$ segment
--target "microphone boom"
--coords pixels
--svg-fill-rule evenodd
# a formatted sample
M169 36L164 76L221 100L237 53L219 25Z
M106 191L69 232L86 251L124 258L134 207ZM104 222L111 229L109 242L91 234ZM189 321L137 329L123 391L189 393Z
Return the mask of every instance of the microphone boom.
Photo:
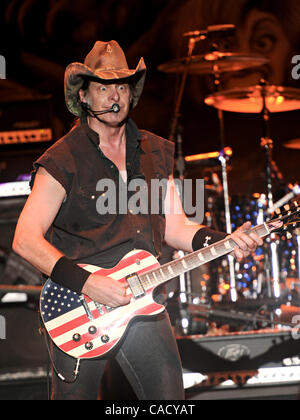
M120 111L120 106L116 103L114 103L111 108L103 111L95 111L91 109L90 110L93 114L99 116L97 115L101 115L112 112L117 113Z

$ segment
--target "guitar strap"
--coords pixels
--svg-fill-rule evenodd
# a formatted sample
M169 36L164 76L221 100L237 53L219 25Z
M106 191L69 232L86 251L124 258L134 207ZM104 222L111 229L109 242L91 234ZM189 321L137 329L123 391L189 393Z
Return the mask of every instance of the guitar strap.
M152 231L152 238L154 246L156 252L158 257L161 255L162 234L159 228L161 224L159 218L162 217L158 214L152 214L151 209L151 180L155 179L155 175L152 156L151 152L148 138L145 136L143 136L142 139L143 148L145 152L144 159L144 165L142 167L146 180L148 187L148 209Z

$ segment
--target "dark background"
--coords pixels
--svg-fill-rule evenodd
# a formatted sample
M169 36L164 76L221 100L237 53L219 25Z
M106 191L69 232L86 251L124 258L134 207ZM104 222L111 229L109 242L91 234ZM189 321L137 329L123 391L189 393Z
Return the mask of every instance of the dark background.
M148 71L144 92L138 106L131 114L140 127L150 130L164 137L169 138L179 76L157 71L157 66L170 60L187 55L187 38L182 36L186 31L204 29L209 25L233 23L237 28L235 36L221 38L221 47L224 51L260 54L270 59L266 74L270 83L298 88L300 82L291 79L291 57L299 52L299 34L300 0L271 0L267 1L245 0L153 0L149 2L138 0L76 0L2 0L0 7L0 52L7 60L7 81L0 81L0 95L3 100L14 100L37 94L51 94L53 99L55 139L68 132L74 118L65 108L63 86L64 69L71 62L82 61L93 46L96 40L117 40L126 52L130 68L135 68L141 55L145 59ZM226 145L233 148L232 165L229 176L230 195L265 192L264 169L264 155L260 147L260 139L262 135L262 123L259 115L239 114L225 112ZM188 76L182 102L180 124L182 130L184 155L195 154L218 150L221 148L216 110L205 105L203 99L212 92L211 76ZM300 137L299 120L299 111L271 115L271 136L274 142L274 158L284 177L285 185L299 181L299 161L300 151L286 150L282 144L288 140ZM221 89L252 85L259 81L260 75L254 72L244 72L237 74L223 74ZM206 42L196 43L195 54L206 53L211 46ZM203 174L200 166L198 176Z
M221 79L221 89L256 85L263 74L271 84L300 89L300 82L291 78L293 56L300 53L300 0L152 0L0 0L0 54L5 57L7 65L6 74L8 80L0 80L0 103L7 103L6 110L10 107L10 120L15 121L24 119L49 120L54 131L54 142L71 128L74 117L66 110L63 88L65 66L72 62L78 61L82 62L97 40L107 41L116 39L125 51L130 68L135 68L141 56L145 59L148 71L144 92L138 106L131 114L139 127L150 130L168 139L181 75L163 73L156 69L161 64L187 55L188 39L182 35L188 31L204 29L209 25L236 24L236 33L228 37L222 36L219 40L223 51L260 54L271 60L262 73L253 70L237 73L225 73ZM225 144L234 150L229 173L229 189L231 200L238 195L249 195L266 192L264 162L265 157L260 145L263 129L261 116L225 112L224 116L226 137ZM217 112L204 104L204 99L213 92L212 76L188 76L184 92L179 123L183 141L183 155L189 155L221 150ZM43 338L38 335L37 302L24 306L1 305L1 312L7 319L8 339L2 342L0 373L26 367L34 368L47 365L47 356ZM287 149L283 146L286 141L300 137L299 117L300 111L296 111L271 115L270 125L272 138L274 142L274 159L283 176L283 181L274 180L274 193L278 198L287 192L287 184L299 182L300 176L299 161L300 151ZM43 151L43 147L5 148L0 145L0 182L15 179L20 173L30 173L32 163ZM0 247L9 250L17 218L25 202L21 200L1 201L0 212ZM42 96L50 96L52 106L36 107L31 112L25 104L27 100ZM187 168L187 176L203 177L208 174L201 165L193 169ZM211 46L208 42L196 43L195 54L207 53ZM8 123L0 117L0 130ZM218 210L215 205L214 214L218 219ZM216 166L215 171L220 174L220 168Z

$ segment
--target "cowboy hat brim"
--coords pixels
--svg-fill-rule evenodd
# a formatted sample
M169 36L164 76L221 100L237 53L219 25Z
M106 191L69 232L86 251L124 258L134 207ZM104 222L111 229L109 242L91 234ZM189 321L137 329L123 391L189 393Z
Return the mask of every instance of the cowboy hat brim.
M64 86L65 84L65 96L66 104L70 112L76 116L81 117L83 112L80 102L78 92L82 87L86 78L90 78L101 83L121 83L123 82L131 85L133 105L134 108L137 104L142 92L145 80L146 72L146 66L143 58L141 58L135 70L123 69L108 69L110 68L104 69L102 68L94 71L86 65L81 63L72 63L66 68Z

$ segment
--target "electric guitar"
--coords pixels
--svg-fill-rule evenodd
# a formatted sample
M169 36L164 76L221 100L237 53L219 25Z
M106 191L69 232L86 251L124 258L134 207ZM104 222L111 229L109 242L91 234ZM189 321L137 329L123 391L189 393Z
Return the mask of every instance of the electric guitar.
M120 341L124 335L130 323L135 317L156 315L164 311L165 307L155 302L153 296L155 288L176 277L207 263L232 252L236 245L230 237L176 260L161 266L153 255L143 250L134 250L126 255L116 266L110 269L103 269L96 266L85 264L79 265L89 272L110 277L121 282L127 282L129 286L127 292L131 297L131 301L128 305L115 308L108 307L100 303L93 301L85 295L80 295L53 282L49 279L45 284L42 290L40 302L40 311L45 327L56 346L70 356L78 360L96 358L104 355L114 348ZM277 218L253 228L246 233L254 232L262 238L281 229L287 229L289 225L295 228L299 221L300 205L296 204L294 209L287 210Z

